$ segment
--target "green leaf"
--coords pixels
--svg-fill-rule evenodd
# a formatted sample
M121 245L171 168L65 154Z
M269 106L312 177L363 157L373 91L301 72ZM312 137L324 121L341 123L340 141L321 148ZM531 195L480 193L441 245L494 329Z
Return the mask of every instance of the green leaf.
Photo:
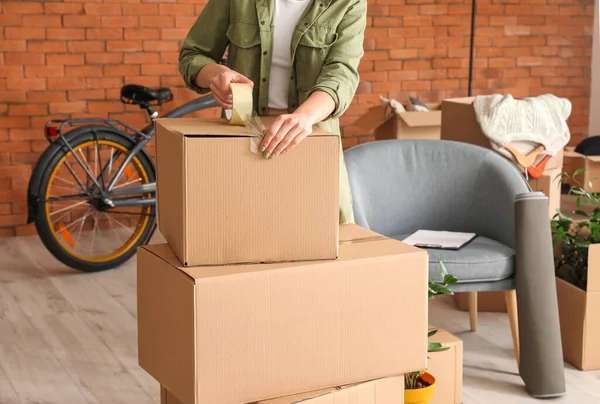
M584 210L576 209L574 213L578 215L585 216L587 217L587 212L583 211ZM578 208L580 207L579 205Z
M456 284L458 281L458 279L453 275L448 274L444 276L444 278L443 283L446 285Z
M436 334L438 331L437 329L433 329L428 332L428 337L430 337Z
M450 349L449 347L442 347L438 348L432 348L428 349L428 353L433 353L446 351Z
M576 170L575 171L573 174L574 177L577 176L583 175L585 172L585 168L581 168Z

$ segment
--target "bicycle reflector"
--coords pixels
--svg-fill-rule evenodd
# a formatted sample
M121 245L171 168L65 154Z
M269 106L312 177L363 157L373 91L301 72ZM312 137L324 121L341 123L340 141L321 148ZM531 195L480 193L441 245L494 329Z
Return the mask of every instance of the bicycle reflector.
M47 126L45 129L46 134L45 132L46 137L53 138L57 137L58 135L58 128L50 126Z

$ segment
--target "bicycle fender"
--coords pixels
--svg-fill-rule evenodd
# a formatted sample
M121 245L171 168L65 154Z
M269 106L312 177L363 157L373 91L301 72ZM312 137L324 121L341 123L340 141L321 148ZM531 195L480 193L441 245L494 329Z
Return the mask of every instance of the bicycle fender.
M32 172L28 186L27 197L28 211L27 224L34 223L39 214L40 208L40 202L39 197L42 178L48 169L48 164L54 157L58 153L62 151L64 146L56 142L51 144L42 154L38 160ZM110 132L125 139L133 144L134 140L129 135L109 126L89 125L91 126L84 126L71 130L64 135L67 141L72 141L77 137L85 134L95 129L101 129L104 131ZM145 155L151 163L154 174L156 177L156 169L154 161L144 148L139 152Z

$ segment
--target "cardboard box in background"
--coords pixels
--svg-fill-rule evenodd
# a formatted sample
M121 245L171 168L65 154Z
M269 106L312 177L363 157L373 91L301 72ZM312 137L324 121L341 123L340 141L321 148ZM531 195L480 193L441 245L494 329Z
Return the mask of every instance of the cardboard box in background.
M583 174L577 176L576 178L579 183L584 185L586 191L591 192L600 192L600 156L586 156L574 151L575 147L570 146L565 149L565 155L570 161L571 175L581 168L585 170Z
M575 286L556 277L557 287L557 293L563 352L565 361L582 370L600 370L600 347L598 340L600 333L600 323L599 318L600 314L600 244L593 244L589 247L588 258L588 270L587 291L583 291Z
M339 136L317 129L292 152L270 160L251 151L251 138L246 128L230 125L224 120L214 119L177 118L173 119L157 119L156 124L157 148L157 189L159 229L180 260L187 266L307 260L336 259L338 248L339 198ZM267 126L272 120L264 119Z
M395 113L389 108L382 106L376 106L371 108L362 116L352 124L368 133L373 133L376 140L399 139L440 139L441 112L439 104L427 104L432 110L428 112L419 112L411 111Z
M205 267L183 267L167 244L142 246L138 251L138 337L139 365L185 404L202 404L245 403L403 374L426 368L426 350L428 257L425 251L382 236L354 225L342 225L340 229L340 255L337 260L305 262Z
M545 170L541 177L537 179L530 178L528 182L533 191L539 191L544 193L548 197L549 213L550 219L554 218L557 212L561 207L561 182L559 177L562 171L562 167L553 169Z
M434 395L429 404L462 404L463 400L463 341L448 332L440 329L435 335L429 338L430 342L439 342L445 347L451 348L447 351L432 353L428 354L428 362L427 371L433 375L436 379ZM430 329L437 327L430 327Z
M442 115L441 120L441 130L440 139L445 140L456 141L468 143L491 149L490 141L483 132L478 122L473 105L474 97L468 97L466 98L448 99L442 101L441 108ZM545 169L547 170L561 168L563 165L563 152L561 151L551 158L547 163Z
M499 312L506 313L507 309L504 295L504 291L492 291L488 292L478 292L478 312ZM454 293L454 300L459 311L469 311L468 297L468 293Z
M338 387L274 399L256 402L251 404L364 404L404 404L404 380L403 376L397 376L388 378L380 379L363 383ZM174 396L161 386L161 404L184 404Z

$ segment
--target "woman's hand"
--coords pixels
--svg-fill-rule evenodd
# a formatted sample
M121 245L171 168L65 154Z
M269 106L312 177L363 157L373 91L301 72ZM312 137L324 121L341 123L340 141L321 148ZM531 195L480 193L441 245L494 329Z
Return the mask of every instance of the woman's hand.
M313 119L308 115L297 112L290 114L282 115L277 118L273 124L265 133L260 149L265 158L274 158L279 155L294 148L303 140L312 133L312 128L315 123Z
M253 87L255 83L239 73L232 70L225 66L217 64L211 64L204 67L199 73L196 79L196 84L201 87L209 87L215 99L223 108L228 109L233 108L233 98L230 86L231 83L246 83Z

